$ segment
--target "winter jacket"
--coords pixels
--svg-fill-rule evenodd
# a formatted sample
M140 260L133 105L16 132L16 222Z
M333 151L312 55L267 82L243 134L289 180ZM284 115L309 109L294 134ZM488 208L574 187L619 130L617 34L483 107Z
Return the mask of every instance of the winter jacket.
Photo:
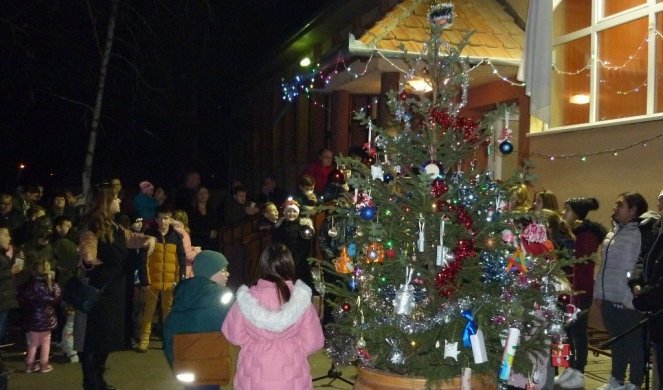
M592 256L596 253L603 238L606 236L607 232L603 226L589 220L584 220L579 225L574 228L573 232L576 238L574 244L574 258L586 260L581 263L574 264L572 268L572 274L568 277L574 291L583 291L584 293L575 296L577 306L581 309L588 309L591 305L593 295L594 281L594 268L595 264Z
M217 284L208 278L204 277L194 277L183 281L175 288L172 308L164 323L163 336L164 351L168 360L172 364L173 335L183 333L195 333L220 331L222 323L232 303L232 299L222 299L227 294L233 295L230 290Z
M186 257L186 264L191 265L196 255L201 252L201 248L199 247L192 246L190 234L186 231L182 222L176 220L172 220L171 225L176 232L181 236L184 249Z
M16 294L16 289L11 270L14 264L14 260L9 258L4 250L0 250L0 311L4 311L18 307L18 304Z
M292 294L288 302L281 304L275 283L260 279L254 287L241 286L237 292L237 300L230 310L222 326L222 331L230 343L240 347L236 372L233 383L234 390L304 390L313 388L311 375L307 357L323 347L324 338L321 326L315 310L311 303L311 290L302 281L297 281L294 286L288 281Z
M145 234L155 237L157 240L154 251L147 259L147 279L149 285L154 289L163 290L174 289L175 283L179 282L180 278L180 269L184 270L186 258L181 236L171 227L164 236L156 229L149 229Z
M315 289L311 272L311 267L307 260L312 253L312 240L303 238L302 235L305 226L300 223L301 217L293 221L283 219L278 226L272 232L272 242L278 242L287 246L291 253L293 258L297 279L304 281L311 289Z
M18 298L21 308L23 329L27 331L40 332L53 330L57 325L56 307L61 301L61 291L60 286L53 281L50 290L47 285L46 276L40 275L34 277L19 290Z
M307 174L314 178L315 182L315 192L320 195L324 190L327 183L329 174L334 168L332 165L328 166L323 166L321 161L316 159L309 164L302 173L302 175Z
M52 245L55 264L57 272L57 282L64 287L69 279L76 274L78 261L79 261L78 246L75 242L65 237L61 237L53 241Z
M641 235L638 225L639 221L635 220L623 225L616 227L615 231L607 234L603 242L602 256L603 260L599 269L594 286L594 298L620 304L629 309L634 309L632 302L633 296L631 290L628 285L628 276L632 272L641 250Z

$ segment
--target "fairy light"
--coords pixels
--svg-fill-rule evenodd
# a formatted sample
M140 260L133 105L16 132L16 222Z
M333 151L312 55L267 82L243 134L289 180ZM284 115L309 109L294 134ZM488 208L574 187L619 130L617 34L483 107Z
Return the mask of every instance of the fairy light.
M583 162L587 161L589 157L598 156L600 155L611 154L615 157L619 156L620 152L634 148L638 146L647 147L648 143L663 137L663 133L657 135L620 147L599 150L591 152L552 155L548 154L531 153L529 157L538 158L544 158L552 162L559 159L569 160L567 159L579 159Z

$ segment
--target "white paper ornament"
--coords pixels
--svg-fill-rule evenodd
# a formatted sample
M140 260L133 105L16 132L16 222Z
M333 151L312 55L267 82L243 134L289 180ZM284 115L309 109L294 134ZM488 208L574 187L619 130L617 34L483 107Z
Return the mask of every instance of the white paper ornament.
M459 351L458 350L458 342L455 342L451 343L446 340L445 341L445 345L444 358L450 357L456 360L457 362L458 358L458 354L461 352Z

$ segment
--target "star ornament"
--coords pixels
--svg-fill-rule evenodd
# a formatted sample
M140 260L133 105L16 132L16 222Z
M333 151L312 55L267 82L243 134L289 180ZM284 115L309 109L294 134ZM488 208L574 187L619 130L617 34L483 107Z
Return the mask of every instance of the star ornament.
M446 340L445 339L444 358L450 357L456 360L457 361L458 360L458 356L460 352L458 349L458 342L455 342L451 343Z

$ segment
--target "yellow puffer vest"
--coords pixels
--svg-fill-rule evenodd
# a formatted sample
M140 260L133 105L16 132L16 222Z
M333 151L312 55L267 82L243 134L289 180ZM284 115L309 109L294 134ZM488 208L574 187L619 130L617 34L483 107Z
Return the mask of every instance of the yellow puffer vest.
M166 243L157 242L153 253L147 258L147 276L150 287L155 289L164 290L174 289L174 285L178 278L179 272L179 267L177 255L177 244L165 242Z

